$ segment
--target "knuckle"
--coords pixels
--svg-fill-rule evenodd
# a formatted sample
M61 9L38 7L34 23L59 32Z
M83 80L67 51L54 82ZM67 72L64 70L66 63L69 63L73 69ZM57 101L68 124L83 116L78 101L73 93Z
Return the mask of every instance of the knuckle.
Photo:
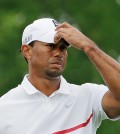
M63 25L66 26L69 24L66 22L64 22Z

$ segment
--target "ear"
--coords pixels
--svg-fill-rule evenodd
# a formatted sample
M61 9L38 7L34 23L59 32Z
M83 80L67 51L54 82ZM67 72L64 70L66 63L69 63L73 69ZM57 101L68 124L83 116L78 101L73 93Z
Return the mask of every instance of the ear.
M27 45L22 45L21 47L21 51L23 55L26 59L30 59L31 58L32 50L31 46Z

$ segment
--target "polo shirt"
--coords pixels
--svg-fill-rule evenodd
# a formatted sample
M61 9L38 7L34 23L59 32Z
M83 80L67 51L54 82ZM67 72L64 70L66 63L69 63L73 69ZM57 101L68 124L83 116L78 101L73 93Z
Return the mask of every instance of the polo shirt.
M108 118L102 108L101 103L102 98L108 89L107 87L103 85L99 85L90 83L86 83L82 85L77 85L68 83L61 75L61 81L59 89L52 94L48 97L38 90L28 81L27 76L26 74L21 84L16 87L17 88L12 89L7 93L0 98L0 134L96 134L96 131L100 124L103 119L107 119Z

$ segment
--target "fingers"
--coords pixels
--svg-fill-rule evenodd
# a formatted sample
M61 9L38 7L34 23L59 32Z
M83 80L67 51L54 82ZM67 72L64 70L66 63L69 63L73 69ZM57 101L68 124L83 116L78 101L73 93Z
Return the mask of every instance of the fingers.
M62 38L64 39L64 37L67 32L65 28L62 28L60 26L56 33L54 38L54 42L55 44L59 42L58 41Z
M70 44L72 44L72 46L78 49L83 49L85 45L85 44L89 44L89 39L77 29L69 24L65 22L63 23L58 26L57 26L55 30L57 31L54 39L55 44L57 44L60 39L62 38L67 42Z
M61 38L59 34L57 32L54 37L54 43L57 44Z
M62 34L66 34L68 31L68 29L63 28L59 28L57 31L57 33L61 34L62 37Z
M57 32L54 37L54 43L57 44L61 38L64 38L64 34L65 33Z
M61 24L56 27L55 31L56 31L61 28L67 28L71 27L71 25L65 22Z
M55 31L57 31L56 35L55 33L54 42L55 44L59 42L58 41L62 38L64 39L66 32L67 34L67 29L73 26L71 26L71 25L65 22L61 24L56 27Z

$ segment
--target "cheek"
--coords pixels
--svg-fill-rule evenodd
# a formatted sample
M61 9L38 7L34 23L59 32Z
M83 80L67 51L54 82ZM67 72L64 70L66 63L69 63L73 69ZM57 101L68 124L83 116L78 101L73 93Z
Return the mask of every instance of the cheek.
M37 66L42 67L46 66L46 65L49 60L48 54L46 54L46 53L41 51L41 52L36 51L33 55L32 58L32 63Z
M40 64L42 60L44 57L43 57L41 53L40 55L40 53L36 51L36 52L32 54L32 59L31 60L33 64Z
M67 62L67 56L68 58L67 52L64 56L64 64L68 63Z
M66 51L64 55L65 59L66 60L67 60L68 54Z

